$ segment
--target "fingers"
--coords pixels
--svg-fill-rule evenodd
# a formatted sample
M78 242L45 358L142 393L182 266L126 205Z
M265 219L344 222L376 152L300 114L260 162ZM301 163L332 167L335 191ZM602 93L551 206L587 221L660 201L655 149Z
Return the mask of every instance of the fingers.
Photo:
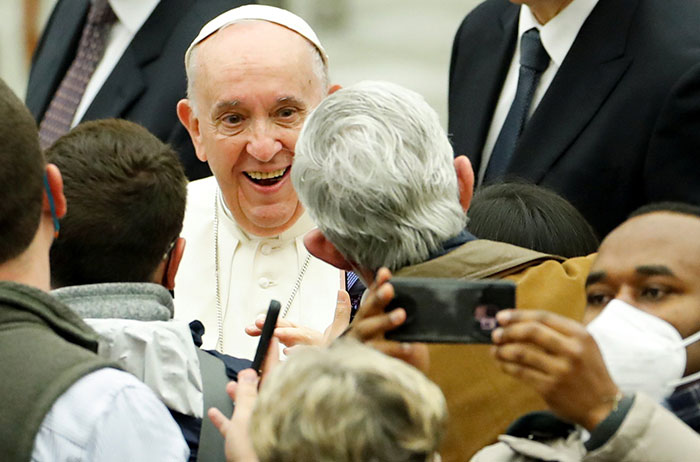
M260 336L262 332L262 330L255 325L250 325L245 327L245 331L247 335L255 337L256 336Z
M385 333L393 329L402 324L406 319L406 311L402 308L397 308L388 313L384 313L354 322L349 335L360 341L365 342L371 339L376 339L383 338Z
M392 276L391 271L385 267L381 267L377 272L375 276L375 280L371 287L378 287L385 283L389 281Z
M275 367L280 363L279 344L279 340L277 338L273 337L268 348L268 351L263 362L262 369L261 378L262 382Z
M289 347L297 345L321 345L323 342L323 335L319 332L307 327L277 327L274 332L274 336L282 343L286 346Z
M369 289L361 304L357 314L356 313L355 321L378 315L384 312L384 309L394 297L395 292L393 287L389 282L385 282L374 288Z
M207 414L209 418L220 433L221 435L225 437L227 428L230 422L228 418L227 418L216 408L211 407L208 411Z
M533 387L536 390L541 393L543 386L551 381L548 375L540 371L514 363L500 362L499 365L504 372L514 377L519 379Z
M535 322L543 324L566 336L579 336L585 333L585 328L579 323L571 319L552 312L541 310L508 309L497 312L496 318L501 326L508 326L516 323L529 322Z
M265 320L266 316L265 314L261 314L255 319L254 323L250 325L245 327L245 331L247 335L253 336L257 336L261 335ZM276 327L296 327L296 324L283 318L278 318L277 322Z
M238 380L235 392L235 407L232 419L241 418L246 418L250 416L256 400L258 392L257 393L259 378L257 374L253 369L244 369L238 373Z
M583 332L578 332L574 335L570 334L566 334L555 328L538 320L526 320L522 321L513 321L506 323L504 327L499 327L492 332L492 339L495 345L502 345L510 343L515 343L532 344L548 352L559 355L574 356L581 354L581 344L580 340L587 336L585 329L581 328ZM555 320L555 325L560 320Z
M503 365L507 364L516 365L522 368L528 368L549 375L557 375L564 374L568 369L568 362L563 358L549 354L537 347L529 344L515 343L510 343L500 346L495 347L491 350L496 359Z

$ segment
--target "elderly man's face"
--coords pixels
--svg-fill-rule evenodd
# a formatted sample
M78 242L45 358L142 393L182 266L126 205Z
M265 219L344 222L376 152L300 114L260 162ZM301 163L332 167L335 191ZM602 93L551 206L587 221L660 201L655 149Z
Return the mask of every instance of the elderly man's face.
M186 123L200 160L208 162L223 193L227 205L239 225L248 232L260 236L273 236L289 228L304 211L291 184L290 172L296 141L304 119L326 94L313 67L313 49L303 37L283 27L265 21L252 21L232 25L218 32L197 47L195 58L194 87L194 113L189 116L190 124Z
M700 330L700 217L666 212L654 212L630 219L612 232L602 243L597 258L592 267L587 283L587 305L586 316L589 320L596 316L611 299L617 298L670 323L685 337ZM700 342L687 347L688 357L687 373L700 370Z

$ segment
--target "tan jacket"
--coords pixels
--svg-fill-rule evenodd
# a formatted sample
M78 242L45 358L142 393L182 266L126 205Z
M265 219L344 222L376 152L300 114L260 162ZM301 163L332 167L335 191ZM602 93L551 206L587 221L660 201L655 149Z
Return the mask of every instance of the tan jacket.
M582 440L582 433L578 430L565 439L557 439L546 443L505 435L499 437L500 442L483 449L472 458L470 462L524 462L547 461L574 462L692 462L700 460L700 435L667 410L644 394L636 393L634 402L619 428L608 441L599 448L587 453Z
M490 345L429 345L431 366L428 377L439 385L447 399L449 421L446 438L440 454L445 462L469 460L478 450L496 441L497 436L505 431L509 423L521 415L534 410L546 409L545 403L534 390L502 372L489 353ZM516 308L549 310L578 320L582 318L585 305L584 283L594 256L570 259L563 262L559 258L503 243L484 240L474 240L466 243L441 257L401 269L395 275L405 277L444 277L470 279L503 278L517 282Z

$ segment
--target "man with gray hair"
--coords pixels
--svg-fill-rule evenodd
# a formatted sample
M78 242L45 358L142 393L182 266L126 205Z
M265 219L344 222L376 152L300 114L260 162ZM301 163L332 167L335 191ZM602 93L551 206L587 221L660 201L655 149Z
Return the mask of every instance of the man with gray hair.
M311 253L337 267L354 271L367 283L371 283L379 267L386 266L398 276L476 279L490 277L511 279L518 283L518 307L548 309L580 320L585 305L584 280L591 262L590 256L561 262L560 258L507 244L478 239L464 230L475 176L466 157L453 158L452 148L434 110L415 92L390 83L363 82L328 96L306 121L297 145L292 180L301 200L319 227L306 235L305 244ZM445 460L463 460L494 439L509 423L508 417L546 406L536 394L499 370L486 345L435 345L430 347L431 365L429 375L446 394L451 421L443 453ZM352 199L353 208L342 207Z
M328 82L328 58L317 36L303 19L287 11L269 6L248 5L225 12L204 26L187 51L188 98L178 102L177 114L192 138L198 159L209 163L215 177L190 183L182 236L186 238L189 252L184 256L176 281L176 313L182 320L200 319L210 334L204 337L203 346L244 358L252 358L258 340L245 334L244 329L265 313L271 298L282 303L281 319L321 331L332 322L337 295L345 274L308 254L303 244L303 235L315 226L299 202L291 182L290 174L297 136L307 115L333 89Z

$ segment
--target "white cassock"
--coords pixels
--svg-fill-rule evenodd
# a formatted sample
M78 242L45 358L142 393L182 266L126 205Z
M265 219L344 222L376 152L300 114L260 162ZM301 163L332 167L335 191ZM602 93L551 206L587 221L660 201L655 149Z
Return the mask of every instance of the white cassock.
M276 237L259 237L248 234L239 227L224 204L214 176L189 183L187 206L182 234L186 241L185 251L176 277L175 298L175 318L187 321L198 319L205 325L202 348L215 350L219 331L216 289L214 223L214 205L218 208L218 234L219 280L223 336L223 352L241 358L253 359L259 337L249 337L243 329L253 323L257 316L266 313L270 300L275 299L281 303L283 314L308 253L303 243L303 236L315 226L305 211L292 227ZM297 293L285 318L293 322L322 332L333 320L337 297L343 276L340 270L311 256Z

